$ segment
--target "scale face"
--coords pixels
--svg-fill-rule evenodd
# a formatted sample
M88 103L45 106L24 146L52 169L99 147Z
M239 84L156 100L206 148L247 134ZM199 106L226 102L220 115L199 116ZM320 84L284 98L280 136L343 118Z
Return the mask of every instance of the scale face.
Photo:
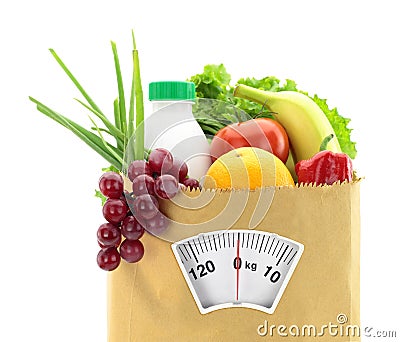
M172 249L201 314L205 314L215 310L234 307L243 307L255 309L271 314L273 313L300 258L304 249L302 244L275 234L256 230L221 230L196 236L174 243Z

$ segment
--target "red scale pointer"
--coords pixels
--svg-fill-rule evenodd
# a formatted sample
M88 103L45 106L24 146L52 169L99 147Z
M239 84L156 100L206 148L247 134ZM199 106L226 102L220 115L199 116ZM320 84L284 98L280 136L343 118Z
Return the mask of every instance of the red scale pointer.
M237 250L236 263L235 267L236 265L236 301L238 301L239 291L239 279L240 261L240 241L238 238L237 243Z

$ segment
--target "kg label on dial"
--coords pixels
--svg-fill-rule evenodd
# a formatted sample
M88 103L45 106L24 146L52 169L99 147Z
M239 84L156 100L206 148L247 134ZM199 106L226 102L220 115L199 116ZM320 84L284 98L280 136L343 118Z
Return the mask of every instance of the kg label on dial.
M234 307L246 307L272 314L276 308L280 299L303 252L304 246L300 243L272 233L253 230L221 230L196 236L174 243L172 249L183 274L201 314L205 314L218 309Z

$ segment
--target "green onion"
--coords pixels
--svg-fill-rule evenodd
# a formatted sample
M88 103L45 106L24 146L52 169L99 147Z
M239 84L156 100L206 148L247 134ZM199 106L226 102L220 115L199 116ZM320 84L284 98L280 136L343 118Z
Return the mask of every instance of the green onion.
M75 85L93 109L99 113L103 114L101 110L100 109L86 92L77 80L63 62L53 49L49 49L49 50L58 63Z
M128 142L132 136L135 128L134 127L134 123L135 117L134 119L135 111L135 107L134 109L135 103L135 69L133 65L132 72L132 80L131 84L130 101L128 119L127 126L128 124L127 135ZM133 30L132 31L132 36L133 46L135 50L136 46ZM132 57L133 55L133 50L132 52Z
M54 50L50 49L52 55L83 96L87 103L75 98L75 100L96 116L102 122L105 127L99 127L93 119L89 116L90 121L94 125L87 130L75 122L56 112L33 97L28 98L36 104L37 110L55 121L71 131L106 160L115 168L120 171L126 168L124 164L124 156L130 139L136 132L133 151L126 151L130 153L135 152L135 159L143 159L147 153L144 148L144 115L143 94L140 75L140 71L138 53L134 36L132 30L133 52L133 68L129 107L129 112L126 111L124 90L121 69L116 44L111 41L111 46L113 55L118 89L118 97L113 101L114 123L110 122L106 115L99 108ZM102 132L105 132L114 138L117 146L111 144L104 139Z
M119 102L118 98L116 98L113 103L113 107L115 126L117 127L121 127L120 118L120 111ZM118 143L117 144L118 148L123 149L124 149L125 140L123 134L122 141Z
M110 134L116 138L117 142L119 141L117 140L121 141L125 138L122 132L118 129L102 114L98 112L84 103L80 100L78 99L74 99L86 108L97 116L104 124L108 129Z
M122 168L122 164L119 159L116 159L112 153L110 153L109 149L113 149L116 154L121 153L111 145L102 141L100 138L91 132L85 129L71 120L57 113L37 100L31 97L28 98L32 101L37 104L37 109L41 112L47 116L51 118L71 131L99 154L110 163L117 168L120 169ZM122 159L122 154L120 154L120 158Z
M105 140L100 130L94 120L89 116L89 118L93 124L94 124L99 136L101 139L105 148L109 151L111 155L121 163L121 166L123 163L123 158L119 156L117 152L113 151L113 149L112 148L108 146L108 144Z
M133 32L132 31L133 43L133 52L134 74L134 90L136 101L136 117L135 124L136 128L135 143L135 159L144 159L144 114L143 95L140 72L138 51L136 48L136 44Z
M126 132L126 112L125 101L124 90L121 72L118 54L116 44L113 42L111 42L112 50L114 58L115 69L117 81L118 91L119 113L120 121L119 119L120 126L120 130L124 133ZM126 137L126 134L124 134L124 139L125 141ZM124 145L126 142L124 141Z

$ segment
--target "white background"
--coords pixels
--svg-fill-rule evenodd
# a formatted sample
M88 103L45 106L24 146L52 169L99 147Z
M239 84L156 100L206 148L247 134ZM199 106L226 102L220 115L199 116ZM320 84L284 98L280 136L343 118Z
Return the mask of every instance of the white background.
M48 48L54 48L103 110L112 114L112 102L117 95L110 41L117 41L124 75L130 76L131 28L135 30L141 61L141 69L144 88L152 80L183 79L200 72L207 63L224 63L235 81L242 76L263 77L269 75L296 80L300 88L328 99L331 106L337 106L341 114L352 119L353 136L359 151L355 164L359 174L366 177L362 184L362 325L400 332L398 316L399 298L398 255L399 225L398 221L399 167L398 154L400 77L398 39L400 28L396 1L207 1L76 1L15 0L2 4L0 12L0 58L1 220L0 341L106 341L106 273L97 268L95 260L98 248L95 236L98 225L103 222L99 201L92 196L102 169L107 164L70 132L38 112L28 100L28 94L35 97L62 113L86 126L90 124L86 114L72 98L80 96L49 53ZM126 89L130 81L126 76Z

